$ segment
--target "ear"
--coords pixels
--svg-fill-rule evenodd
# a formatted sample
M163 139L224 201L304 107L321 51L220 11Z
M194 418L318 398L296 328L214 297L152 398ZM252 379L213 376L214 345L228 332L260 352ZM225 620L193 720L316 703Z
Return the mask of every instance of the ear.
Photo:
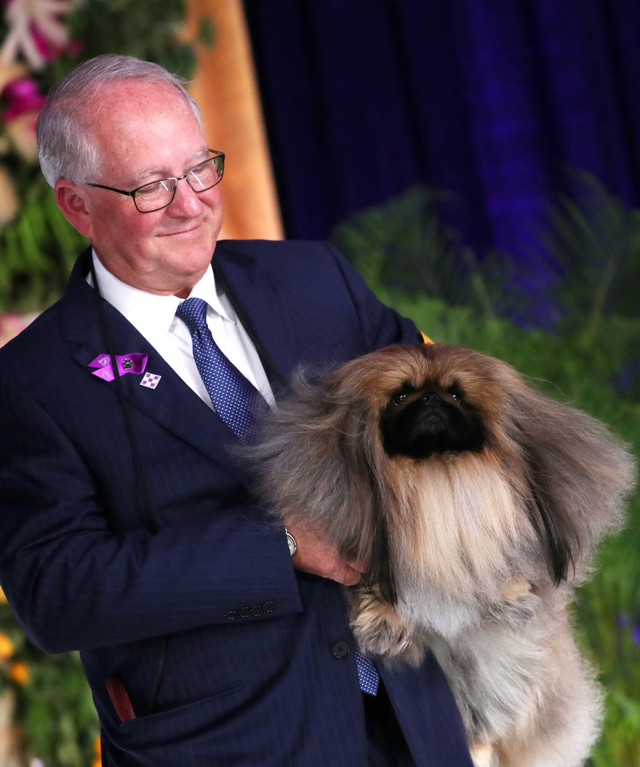
M371 489L372 501L373 533L370 568L367 577L370 582L378 585L381 599L393 607L398 603L398 593L390 543L390 534L384 500L385 491L381 484L380 473L374 470L375 461L367 460L367 467ZM387 460L386 454L382 450L383 460Z
M527 465L527 478L531 497L528 506L530 519L536 530L544 548L549 572L556 585L569 578L571 569L574 574L582 556L589 549L587 527L581 529L577 516L567 498L569 488L563 488L563 479L556 471L552 461L548 461L548 451L533 440L524 439L521 444Z
M91 216L89 207L87 204L88 189L64 179L60 179L55 183L54 192L56 203L67 220L83 235L91 239L93 229L91 223Z
M521 383L512 401L514 437L521 449L527 465L528 482L531 494L530 515L542 541L546 544L547 561L554 580L559 582L569 577L571 568L578 577L584 572L585 559L605 532L618 528L622 522L625 503L634 483L635 475L634 461L624 444L612 435L604 425L588 415L533 391Z
M364 558L369 561L370 566L363 582L364 586L377 586L377 591L382 600L393 607L398 603L398 593L395 563L391 547L391 536L390 523L399 516L394 511L397 501L395 495L388 485L389 457L382 445L379 418L373 417L368 405L362 404L345 408L345 419L339 426L339 433L344 436L337 441L336 446L342 466L352 466L350 475L345 477L349 485L355 485L358 480L361 486L359 508L367 507L367 513L361 520L360 534L365 536Z

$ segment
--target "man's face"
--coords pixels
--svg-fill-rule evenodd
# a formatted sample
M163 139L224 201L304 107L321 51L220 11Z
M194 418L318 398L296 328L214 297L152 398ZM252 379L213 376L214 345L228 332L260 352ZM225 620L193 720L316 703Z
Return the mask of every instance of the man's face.
M104 266L123 282L142 290L160 294L187 293L202 276L210 263L222 222L222 206L218 186L196 195L184 179L179 182L173 202L167 207L151 213L139 213L132 198L99 188L79 187L87 213L85 231ZM97 183L128 191L152 181L166 177L179 177L209 157L207 142L187 101L172 87L131 80L103 87L99 96L99 106L90 117L90 128L99 157L99 176Z

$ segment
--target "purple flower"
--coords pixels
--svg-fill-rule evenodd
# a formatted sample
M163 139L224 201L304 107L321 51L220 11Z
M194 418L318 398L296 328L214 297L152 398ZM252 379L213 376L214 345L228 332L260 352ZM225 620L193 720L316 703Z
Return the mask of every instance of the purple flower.
M635 647L640 647L640 611L637 616L635 624L632 630L632 640Z

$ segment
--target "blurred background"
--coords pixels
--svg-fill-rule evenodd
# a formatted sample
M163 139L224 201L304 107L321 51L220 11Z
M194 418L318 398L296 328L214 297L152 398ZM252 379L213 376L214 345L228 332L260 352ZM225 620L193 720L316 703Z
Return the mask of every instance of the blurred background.
M73 262L86 243L62 218L38 169L33 128L48 89L63 74L94 55L113 51L155 61L191 80L191 91L201 106L210 147L226 151L224 238L328 238L343 251L381 298L414 320L434 340L467 345L509 361L546 392L602 418L640 454L640 5L633 0L196 0L0 0L0 344L5 343L60 295ZM96 718L77 654L46 656L25 638L0 593L0 767L97 767L100 763ZM627 529L604 545L594 579L579 592L574 609L577 638L597 669L608 696L605 730L591 757L593 767L640 767L640 501L632 500Z

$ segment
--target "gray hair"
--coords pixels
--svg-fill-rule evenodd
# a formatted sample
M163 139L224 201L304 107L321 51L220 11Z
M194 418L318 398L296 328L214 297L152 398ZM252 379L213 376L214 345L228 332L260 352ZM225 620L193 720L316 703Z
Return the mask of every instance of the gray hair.
M58 179L62 178L80 184L94 183L97 179L99 158L89 130L83 118L86 106L98 96L100 88L106 83L135 79L146 82L175 87L187 101L202 128L200 109L185 88L186 81L156 64L127 56L107 54L89 60L71 72L53 87L39 116L36 129L40 165L47 182L53 187Z

